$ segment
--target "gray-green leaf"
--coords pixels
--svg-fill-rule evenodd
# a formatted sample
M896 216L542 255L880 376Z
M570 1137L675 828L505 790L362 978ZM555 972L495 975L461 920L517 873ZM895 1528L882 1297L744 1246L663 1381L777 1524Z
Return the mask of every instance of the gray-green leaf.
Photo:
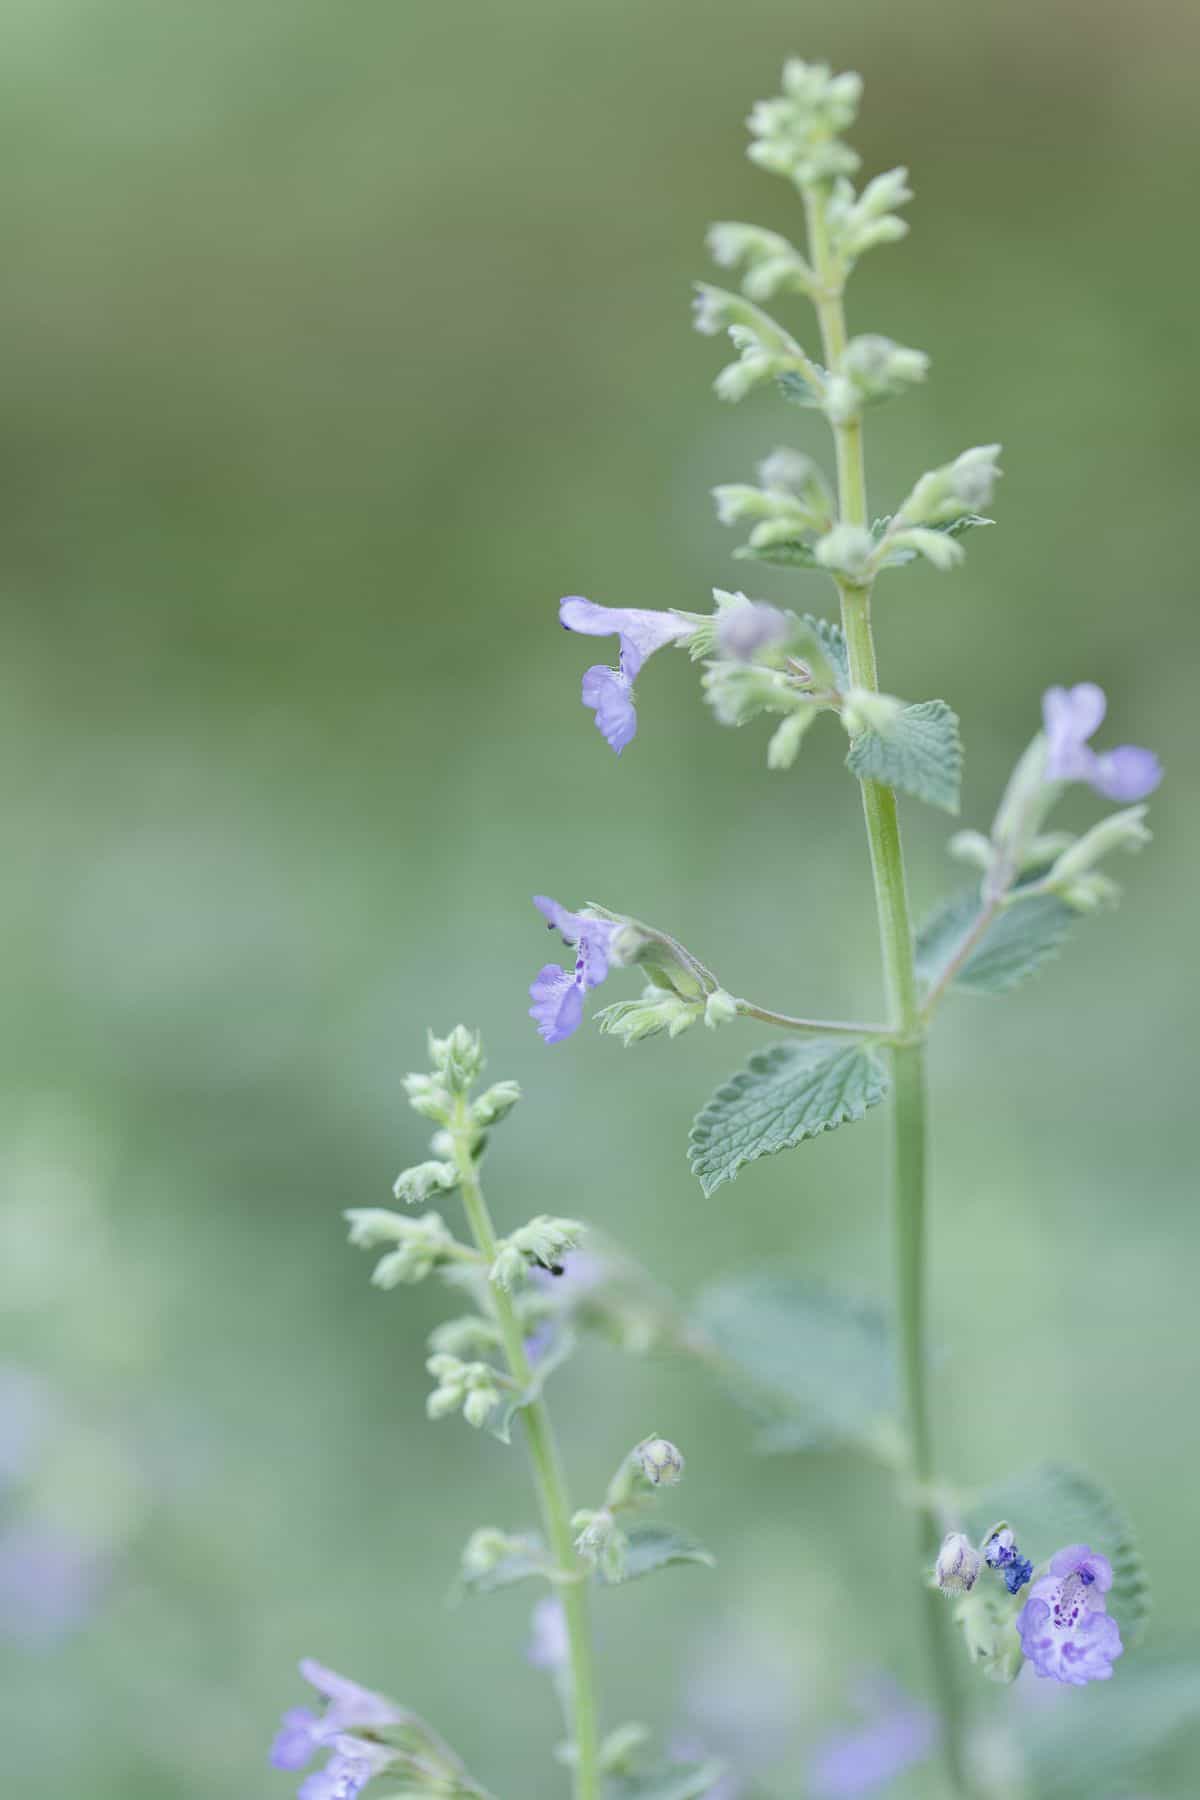
M707 1196L735 1176L745 1164L789 1148L844 1123L857 1121L887 1093L887 1078L881 1061L869 1046L840 1039L816 1038L778 1044L753 1056L747 1067L724 1084L696 1117L689 1138L689 1161Z
M734 559L764 562L775 566L809 568L818 567L813 547L799 540L789 540L761 546L743 545L733 551Z
M638 1579L662 1568L678 1564L693 1563L710 1567L715 1566L715 1558L693 1537L669 1525L654 1521L647 1521L626 1528L624 1534L626 1540L621 1581ZM614 1585L613 1579L609 1578L606 1585Z
M459 1579L461 1589L464 1593L487 1594L515 1584L532 1577L548 1575L550 1567L544 1547L536 1536L530 1536L515 1543L509 1553L481 1569L461 1572Z
M692 1314L693 1337L699 1351L716 1363L732 1391L760 1422L759 1449L772 1451L824 1448L847 1442L878 1445L895 1411L895 1385L891 1333L881 1311L795 1274L765 1271L732 1277L702 1292Z
M1058 1707L1032 1708L1022 1717L1021 1736L1036 1800L1108 1800L1109 1795L1130 1793L1150 1757L1190 1722L1200 1717L1200 1667L1198 1663L1139 1659L1135 1665L1118 1664L1112 1682L1071 1694L1069 1724Z
M1042 895L1017 900L999 912L954 978L953 985L971 992L990 994L1007 992L1019 985L1057 955L1079 914L1054 895ZM972 888L950 897L921 927L916 940L916 964L918 979L927 989L933 987L979 921L982 907L978 889Z
M951 813L958 812L963 757L957 714L941 699L905 706L885 734L869 729L859 734L851 744L845 763L857 777L874 779Z
M968 1530L978 1539L1000 1518L1008 1522L1024 1555L1039 1564L1071 1544L1085 1543L1104 1554L1112 1564L1114 1580L1106 1601L1120 1628L1126 1648L1138 1639L1149 1611L1148 1585L1142 1561L1130 1526L1106 1492L1087 1474L1066 1466L1047 1464L991 1487L972 1504L968 1513Z
M806 407L816 407L822 403L822 395L806 378L797 371L784 371L777 376L777 384L782 396L794 404Z

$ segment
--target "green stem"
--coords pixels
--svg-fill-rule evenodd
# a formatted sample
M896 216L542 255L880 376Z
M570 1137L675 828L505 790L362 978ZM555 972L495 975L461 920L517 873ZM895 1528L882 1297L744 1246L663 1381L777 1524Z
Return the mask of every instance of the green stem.
M585 1578L575 1555L570 1521L572 1513L560 1454L547 1405L540 1395L520 1411L548 1544L560 1579L559 1592L565 1617L569 1656L571 1707L574 1744L573 1783L575 1800L599 1800L598 1730L588 1596ZM454 1133L461 1192L470 1229L477 1246L490 1268L497 1255L497 1238L472 1155L465 1101L459 1101ZM508 1293L492 1282L491 1298L510 1373L523 1391L531 1387L534 1375L525 1352L521 1326Z
M924 1025L914 963L913 936L895 790L868 779L860 782L873 877L883 967L894 1036L890 1051L893 1080L893 1174L896 1304L904 1409L911 1474L918 1497L918 1537L921 1559L928 1565L937 1553L941 1526L932 1501L934 1466L927 1386L927 1352L924 1307L927 1112L925 1089ZM935 1589L922 1594L931 1669L942 1718L945 1768L951 1794L969 1800L971 1791L963 1756L963 1724L944 1599ZM810 256L820 284L815 298L826 365L836 371L845 351L847 338L842 292L844 273L832 253L827 228L825 191L814 187L805 193ZM837 582L852 684L878 693L879 686L871 617L871 588ZM865 528L869 525L861 420L855 418L835 426L840 522Z

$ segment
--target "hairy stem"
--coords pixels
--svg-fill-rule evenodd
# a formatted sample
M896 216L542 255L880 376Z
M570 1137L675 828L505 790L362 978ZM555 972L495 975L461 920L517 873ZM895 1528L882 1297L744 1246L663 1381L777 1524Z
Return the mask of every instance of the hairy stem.
M570 1523L572 1514L564 1472L548 1408L540 1395L520 1412L549 1548L561 1581L558 1589L564 1611L569 1654L571 1706L574 1747L573 1779L575 1800L599 1800L598 1737L594 1669L586 1582L575 1554ZM453 1134L463 1203L474 1241L490 1267L497 1255L497 1238L472 1154L465 1102L460 1100ZM524 1391L531 1387L534 1375L525 1352L521 1327L509 1295L495 1283L490 1284L491 1300L511 1376Z
M926 1111L924 1028L914 964L913 937L895 790L867 778L860 783L873 877L882 959L892 1024L893 1154L896 1308L910 1469L918 1496L918 1536L921 1559L931 1563L938 1546L941 1526L929 1497L935 1485L927 1387L927 1353L924 1308L927 1115ZM963 1759L961 1708L943 1599L935 1590L922 1593L932 1675L942 1717L945 1769L951 1793L965 1800L972 1794ZM810 256L819 283L815 298L826 365L837 370L847 341L842 289L844 274L830 248L824 189L811 188L804 192ZM852 682L874 693L879 687L871 614L871 587L837 582ZM840 522L865 528L869 525L861 419L835 424Z

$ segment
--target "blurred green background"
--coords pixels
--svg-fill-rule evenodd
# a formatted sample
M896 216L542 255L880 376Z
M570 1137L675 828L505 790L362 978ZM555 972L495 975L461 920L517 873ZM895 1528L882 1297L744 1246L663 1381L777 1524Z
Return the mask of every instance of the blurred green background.
M684 4L684 0L510 0L506 6L327 0L9 0L0 66L7 250L0 299L4 524L0 747L7 847L0 1309L11 1477L2 1516L49 1560L1 1571L3 1760L15 1793L132 1800L291 1793L263 1764L277 1712L302 1698L294 1662L311 1653L428 1713L502 1796L555 1794L553 1695L517 1655L530 1599L523 1590L449 1610L443 1601L468 1530L529 1518L522 1457L451 1423L424 1424L423 1336L446 1307L433 1290L379 1294L344 1239L340 1208L381 1202L426 1135L398 1095L430 1024L480 1024L493 1069L528 1091L489 1165L500 1223L559 1209L599 1221L682 1295L720 1271L779 1257L871 1292L887 1292L882 1119L758 1167L705 1203L683 1160L688 1120L719 1078L765 1040L746 1026L625 1052L592 1032L547 1050L525 1016L526 986L547 948L529 894L598 899L675 930L735 988L787 1009L872 1014L881 1002L859 806L834 731L815 733L791 778L764 772L765 732L716 729L684 657L660 657L640 681L642 733L618 764L577 699L590 649L557 630L558 595L691 610L744 577L706 496L781 441L825 451L818 424L761 396L731 412L710 394L719 353L687 327L707 222L726 216L797 229L787 191L744 161L742 117L793 51L864 71L864 167L911 165L911 239L865 260L851 292L852 323L932 352L928 387L871 421L870 470L879 511L921 469L981 440L1006 445L999 529L972 539L962 574L894 576L877 604L885 684L955 703L967 737L964 821L984 825L1048 681L1099 680L1111 693L1110 741L1153 742L1169 770L1122 914L1091 923L1040 983L1013 1001L959 1000L936 1045L934 1291L939 1436L950 1473L975 1481L1053 1454L1093 1466L1138 1521L1157 1594L1155 1641L1185 1643L1192 1623L1197 1372L1192 922L1198 861L1190 787L1197 631L1190 549L1196 485L1195 67L1200 15L1181 0ZM841 1718L855 1673L884 1667L919 1693L924 1676L889 1485L848 1459L753 1461L746 1422L695 1370L586 1347L557 1388L576 1497L593 1500L621 1451L652 1428L678 1439L690 1466L672 1513L719 1552L718 1571L680 1571L600 1598L605 1716L675 1726L687 1671L715 1640L742 1674L765 1659L784 1679L797 1749ZM918 906L952 882L942 818L904 807ZM819 579L764 571L751 591L825 605ZM1200 1760L1177 1751L1172 1793L1194 1794Z

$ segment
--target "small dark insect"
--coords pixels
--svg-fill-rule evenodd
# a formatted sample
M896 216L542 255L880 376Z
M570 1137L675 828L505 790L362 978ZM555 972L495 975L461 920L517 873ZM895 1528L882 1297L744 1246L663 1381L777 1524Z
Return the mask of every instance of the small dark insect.
M546 1262L542 1257L535 1256L532 1260L534 1264L554 1276L559 1278L565 1274L565 1265Z

